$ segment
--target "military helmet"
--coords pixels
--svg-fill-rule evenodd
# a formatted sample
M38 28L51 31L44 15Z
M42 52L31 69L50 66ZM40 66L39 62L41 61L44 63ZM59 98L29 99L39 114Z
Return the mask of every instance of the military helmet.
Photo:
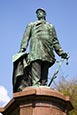
M41 10L45 13L46 16L46 11L42 8L38 8L36 11L36 15L40 9Z

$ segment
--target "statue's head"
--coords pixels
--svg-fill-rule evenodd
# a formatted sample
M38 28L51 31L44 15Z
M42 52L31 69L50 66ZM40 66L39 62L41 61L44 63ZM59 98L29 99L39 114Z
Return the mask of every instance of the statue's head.
M36 10L36 14L38 19L43 19L41 18L46 19L46 11L42 8L40 8Z

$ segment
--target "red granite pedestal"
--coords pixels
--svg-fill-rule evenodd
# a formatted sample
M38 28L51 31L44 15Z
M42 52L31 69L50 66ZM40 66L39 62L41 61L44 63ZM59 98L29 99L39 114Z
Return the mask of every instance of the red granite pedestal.
M20 92L14 93L13 97L10 101L5 107L1 108L0 107L0 112L4 115L67 115L67 113L73 109L73 107L69 99L69 97L65 96L62 95L62 94L55 90L49 89L51 88L39 87L35 88L29 87L30 88L25 88L24 91Z

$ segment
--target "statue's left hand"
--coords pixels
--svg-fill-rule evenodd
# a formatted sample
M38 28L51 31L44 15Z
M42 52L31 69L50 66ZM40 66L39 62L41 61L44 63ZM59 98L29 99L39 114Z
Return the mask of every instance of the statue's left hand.
M67 59L68 59L68 54L65 52L64 51L61 55L62 58Z

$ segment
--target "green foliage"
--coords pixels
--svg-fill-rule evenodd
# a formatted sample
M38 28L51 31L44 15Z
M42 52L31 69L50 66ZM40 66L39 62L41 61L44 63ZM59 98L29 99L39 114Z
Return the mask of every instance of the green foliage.
M73 110L68 114L71 115L77 115L77 80L75 80L67 81L62 75L62 78L58 84L58 85L55 84L57 90L66 96L69 96L71 101L74 108L74 110Z

